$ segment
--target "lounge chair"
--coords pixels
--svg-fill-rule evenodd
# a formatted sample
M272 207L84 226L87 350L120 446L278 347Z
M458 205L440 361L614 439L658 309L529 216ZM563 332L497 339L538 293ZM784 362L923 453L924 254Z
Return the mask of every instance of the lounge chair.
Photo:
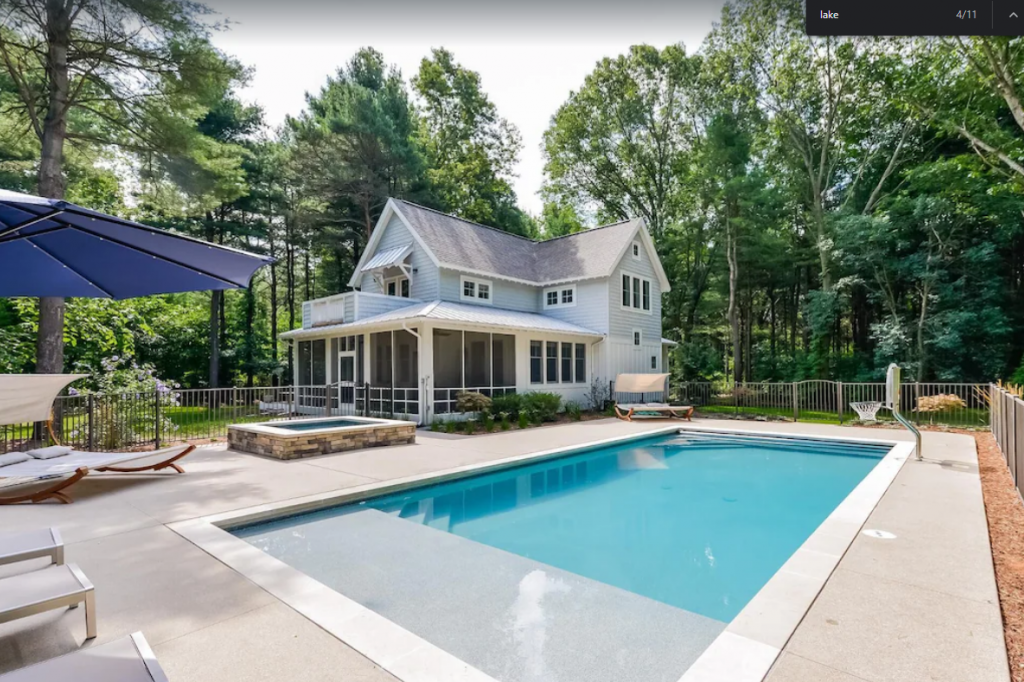
M12 563L49 556L54 564L60 565L64 564L64 545L59 532L56 528L45 528L4 534L0 535L0 565Z
M183 474L185 472L176 462L193 451L196 446L185 444L160 450L144 452L108 453L71 451L68 455L46 459L33 459L0 467L0 490L7 488L32 488L19 494L0 498L0 504L9 504L25 502L41 502L52 498L66 504L72 500L62 491L78 481L91 471L100 472L136 473L148 471L158 471L169 468ZM157 459L155 462L132 466L126 466L134 461Z
M673 418L690 420L693 412L693 406L673 406L663 401L667 393L668 374L621 374L616 378L614 387L615 411L617 417L626 421L633 421L633 417L642 415L665 418Z
M132 634L104 644L86 648L11 672L0 676L1 682L169 682L141 631Z
M86 639L93 639L97 636L94 591L93 585L75 564L66 564L0 579L0 624L60 608L74 608L85 602Z

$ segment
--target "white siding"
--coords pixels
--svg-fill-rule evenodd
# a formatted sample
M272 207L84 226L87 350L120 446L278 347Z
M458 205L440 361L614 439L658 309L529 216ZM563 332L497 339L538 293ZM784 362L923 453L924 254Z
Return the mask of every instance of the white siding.
M576 284L575 306L565 306L559 305L548 308L544 307L545 289L541 289L538 295L538 309L542 314L569 322L590 330L607 334L609 327L608 280L590 280ZM560 289L565 287L553 287Z
M538 287L511 282L494 277L473 275L465 275L470 277L491 281L493 306L506 309L527 312L539 312L538 307L539 300ZM440 272L440 292L439 299L447 301L469 303L474 302L461 299L461 278L464 273L443 268Z
M413 247L409 262L414 271L410 289L411 298L428 301L438 299L438 269L399 217L395 214L384 228L384 232L375 252L412 243ZM382 293L370 274L364 274L359 282L361 291L372 293ZM366 316L360 308L360 317Z
M662 335L661 318L662 313L661 288L652 263L645 249L641 248L641 260L636 260L628 252L619 263L608 282L609 330L611 343L628 343L632 346L632 334L634 329L641 329L644 345L657 346L660 357L660 340ZM651 280L651 312L621 307L622 288L621 277L623 272ZM619 371L613 364L610 368L613 374Z
M399 297L379 295L359 295L358 306L358 319L363 319L401 308L422 304L422 302Z

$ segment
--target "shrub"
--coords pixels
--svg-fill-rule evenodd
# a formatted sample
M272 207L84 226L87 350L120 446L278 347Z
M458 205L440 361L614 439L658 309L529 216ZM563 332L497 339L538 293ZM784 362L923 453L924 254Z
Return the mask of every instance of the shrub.
M468 419L463 422L463 429L465 434L471 435L475 432L476 428L476 421L472 419Z
M451 434L455 432L457 424L454 420L449 420L445 422L444 427L445 433Z
M609 384L602 380L595 379L591 384L588 392L587 399L589 409L597 411L603 410L610 397L609 388Z
M500 415L500 427L503 432L509 430L511 426L509 413L503 411Z
M574 401L570 401L565 403L565 412L570 419L574 421L580 421L582 417L582 407L580 403Z
M536 423L551 421L555 421L563 400L558 394L543 392L530 392L522 395L522 410L528 413Z
M493 415L487 414L484 419L484 427L485 431L489 433L494 431L495 427L495 421Z
M430 427L430 431L435 432L440 432L443 428L443 424L440 420L436 420L431 423Z
M511 419L517 419L522 408L522 395L513 393L508 393L501 395L496 395L491 400L491 406L492 412L498 414L503 413L507 413Z
M482 412L490 410L492 405L492 401L489 397L477 392L461 392L457 394L457 409L463 413Z
M529 418L527 413L524 411L519 413L518 420L518 425L520 429L526 429L529 424Z
M962 398L954 394L939 394L939 395L920 397L917 401L917 412L937 412L949 409L962 409L967 407Z

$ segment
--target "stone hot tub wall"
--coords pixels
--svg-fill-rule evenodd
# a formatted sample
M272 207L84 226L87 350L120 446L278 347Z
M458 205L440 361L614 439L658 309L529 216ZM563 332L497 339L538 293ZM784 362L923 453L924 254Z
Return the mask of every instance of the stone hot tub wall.
M228 426L228 442L231 449L286 460L302 458L379 446L410 444L415 442L416 425L411 422L392 422L384 424L368 424L364 427L347 427L321 432L297 432L287 435L251 430L244 427Z

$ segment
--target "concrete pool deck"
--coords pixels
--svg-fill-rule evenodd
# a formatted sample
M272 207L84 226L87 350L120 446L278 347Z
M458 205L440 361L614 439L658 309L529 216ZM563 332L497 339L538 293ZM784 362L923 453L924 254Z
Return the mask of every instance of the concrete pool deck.
M630 423L609 420L466 438L441 438L421 431L418 444L375 449L289 462L275 461L216 448L203 448L184 461L188 475L98 476L76 485L74 504L9 507L0 510L3 531L56 525L66 539L68 560L79 564L96 586L100 643L137 630L143 631L172 681L218 682L232 680L392 680L396 679L266 592L168 528L168 524L257 505L661 428L666 422ZM963 435L925 433L925 462L907 462L864 526L897 535L892 541L859 535L784 648L768 678L769 682L887 680L1003 681L1009 680L973 439ZM0 673L73 650L81 646L85 626L79 613L51 612L0 626ZM781 431L828 436L909 440L908 433L817 425L706 420L704 424L723 429Z

